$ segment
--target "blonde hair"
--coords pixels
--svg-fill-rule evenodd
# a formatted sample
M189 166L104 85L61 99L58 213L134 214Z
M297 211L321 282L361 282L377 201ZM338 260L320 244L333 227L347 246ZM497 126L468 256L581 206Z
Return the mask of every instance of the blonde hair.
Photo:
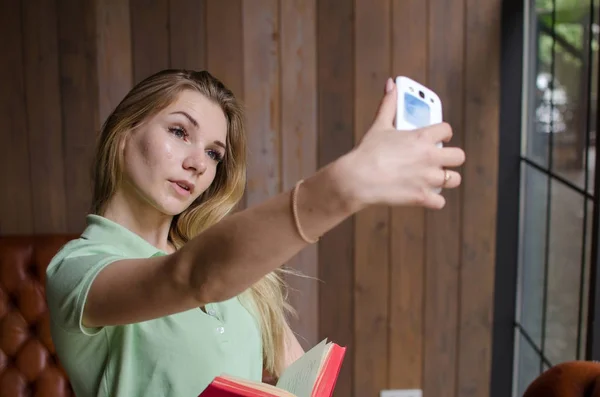
M121 181L121 147L128 133L135 127L171 104L184 89L197 91L221 107L227 120L226 154L218 166L213 183L190 207L173 218L168 239L178 249L195 236L216 223L232 211L243 196L246 180L246 138L242 108L231 91L220 81L207 72L168 69L155 74L135 85L108 117L102 127L95 158L93 173L94 184L92 210L96 214L102 214L109 200L115 193ZM285 284L282 275L285 270L279 269L263 278L242 295L243 300L257 315L260 328L263 352L263 369L275 376L279 376L283 365L286 313L291 312L291 307L287 304Z

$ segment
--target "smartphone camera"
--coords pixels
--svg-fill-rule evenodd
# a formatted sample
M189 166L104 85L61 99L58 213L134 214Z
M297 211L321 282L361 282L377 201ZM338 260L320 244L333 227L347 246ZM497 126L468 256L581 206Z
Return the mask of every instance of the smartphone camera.
M403 116L405 121L416 128L420 128L430 124L431 122L431 109L426 100L425 99L426 96L424 91L416 89L414 95L406 91L403 98ZM416 92L418 92L418 96L417 98Z

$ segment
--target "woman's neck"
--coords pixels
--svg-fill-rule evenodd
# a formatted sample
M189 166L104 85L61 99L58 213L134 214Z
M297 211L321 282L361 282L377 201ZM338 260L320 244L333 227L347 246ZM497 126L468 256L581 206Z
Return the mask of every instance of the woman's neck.
M109 201L102 216L110 220L119 224L140 236L158 249L170 253L174 251L174 249L168 240L170 227L173 217L168 215L162 214L149 204L140 200L132 200L130 196L125 197L123 191L119 190Z

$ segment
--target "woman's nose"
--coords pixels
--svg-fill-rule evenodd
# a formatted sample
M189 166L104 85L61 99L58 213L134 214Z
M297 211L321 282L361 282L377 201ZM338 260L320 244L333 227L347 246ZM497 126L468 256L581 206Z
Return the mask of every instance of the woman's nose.
M183 165L184 169L193 171L197 173L202 174L206 171L207 156L203 149L194 149L188 153L184 160Z

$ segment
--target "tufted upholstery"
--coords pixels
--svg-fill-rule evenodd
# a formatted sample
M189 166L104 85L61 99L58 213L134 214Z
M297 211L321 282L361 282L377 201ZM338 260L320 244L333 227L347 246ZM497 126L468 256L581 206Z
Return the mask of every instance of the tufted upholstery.
M522 397L600 397L600 363L591 361L570 361L568 362L560 363L545 371L530 384Z
M49 320L44 290L45 280L45 270L52 256L69 240L75 236L12 236L0 238L0 397L18 397L23 396L38 397L51 396L55 397L74 396L66 375L58 362L50 335Z

